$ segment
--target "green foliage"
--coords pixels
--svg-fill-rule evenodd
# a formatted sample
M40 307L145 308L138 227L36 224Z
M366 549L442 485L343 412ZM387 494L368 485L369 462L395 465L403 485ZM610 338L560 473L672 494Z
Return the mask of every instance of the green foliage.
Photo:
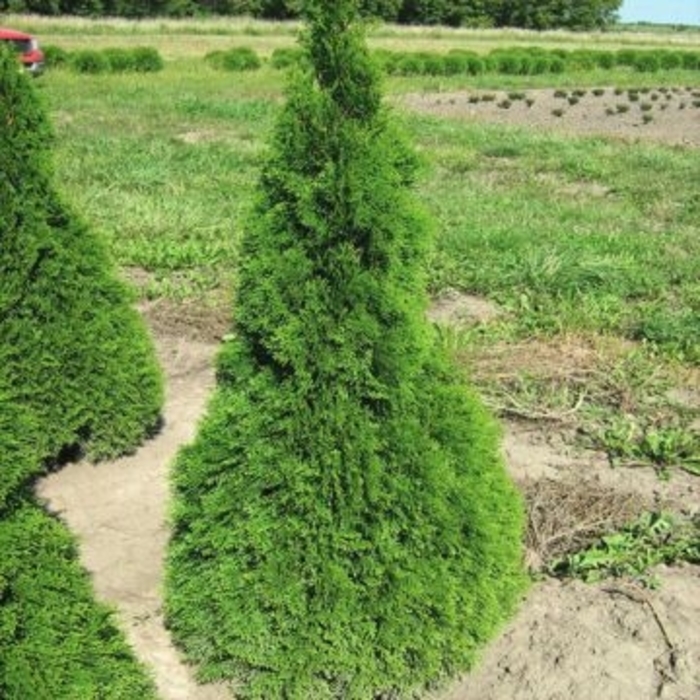
M24 488L31 478L41 472L41 434L29 411L17 403L15 395L6 379L4 370L0 370L0 456L0 518L0 522L13 507L18 497L22 497ZM0 361L4 358L0 349Z
M412 24L438 24L477 27L508 26L536 29L566 28L576 30L604 28L614 24L621 0L540 0L536 3L526 0L435 0L358 0L359 11L366 16ZM100 15L138 17L163 15L177 17L206 14L249 15L271 19L286 19L299 16L302 3L295 0L0 0L0 10L7 9L16 12L28 12L51 15L70 14L95 16Z
M500 462L495 426L444 356L425 320L425 262L430 230L408 191L415 177L416 160L382 105L376 71L354 19L351 2L309 4L311 22L303 43L313 66L297 72L276 129L241 253L235 335L225 345L219 360L217 392L195 443L181 452L174 469L175 502L167 579L167 619L174 636L206 679L236 678L243 698L341 698L402 697L472 664L477 650L512 610L525 584L521 558L522 508Z
M647 586L655 586L655 581L649 569L660 564L673 564L682 561L700 563L700 521L682 523L665 513L647 513L638 520L619 532L604 536L599 543L588 549L568 556L552 565L550 573L559 576L575 577L591 583L609 577L634 577Z
M69 65L72 70L79 73L92 74L106 73L111 69L109 57L106 53L92 49L82 49L71 54Z
M70 58L69 52L59 46L51 45L45 45L42 47L44 53L46 66L50 68L66 66L69 62Z
M120 48L106 48L101 50L87 49L74 52L59 54L61 63L67 63L72 70L79 73L96 74L110 72L116 73L131 72L156 72L162 70L164 63L160 55L156 49L149 47L137 47L132 49Z
M676 356L680 360L693 363L700 363L700 317L697 309L691 307L671 310L663 308L651 308L644 317L636 324L631 333L632 337L649 342L664 348Z
M665 475L670 467L678 466L692 473L700 473L700 437L677 419L671 422L650 419L645 417L619 416L611 418L592 435L592 443L595 448L604 450L612 463L647 463L653 465Z
M131 700L135 698L156 699L154 684L135 660L123 636L116 628L111 611L94 600L88 575L78 564L75 541L65 527L34 504L26 501L17 504L11 512L0 515L0 676L0 696L6 700L26 700L30 698L50 698L54 700ZM3 452L1 458L3 475L7 455Z
M656 72L662 67L658 55L654 52L639 52L633 65L636 70L640 72Z
M230 71L245 71L256 70L261 67L262 62L253 49L246 47L235 47L225 51L216 51L210 53L204 58L209 64L218 69Z
M391 75L479 75L483 73L492 73L510 76L554 74L603 70L613 70L618 66L628 66L640 72L655 72L661 69L671 70L695 67L696 55L691 53L651 50L622 50L616 53L610 51L582 49L570 51L560 49L548 50L537 47L514 47L499 47L483 57L474 52L459 49L450 51L447 55L427 52L392 52L384 50L376 53L382 69Z
M161 380L150 339L137 312L130 307L128 292L119 281L101 241L68 208L53 188L49 152L51 134L43 109L26 76L18 73L14 58L3 52L0 57L0 230L2 238L0 256L0 350L9 385L16 393L17 402L33 415L41 431L44 450L40 458L56 457L64 448L79 446L94 458L111 456L134 448L156 424L162 400Z
M272 53L270 60L271 65L275 68L280 69L287 68L296 65L302 59L303 53L302 51L296 48L285 47L275 49Z
M131 50L131 57L129 62L130 70L143 73L157 72L163 69L164 65L163 59L155 48L149 47L136 47ZM116 71L113 64L111 70Z

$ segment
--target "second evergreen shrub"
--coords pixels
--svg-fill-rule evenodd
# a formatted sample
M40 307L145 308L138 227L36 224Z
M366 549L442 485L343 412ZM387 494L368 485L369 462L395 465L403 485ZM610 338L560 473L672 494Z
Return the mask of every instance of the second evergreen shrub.
M162 402L162 382L152 342L101 242L55 192L49 149L52 137L45 113L27 76L16 71L16 58L0 51L0 118L4 122L0 135L0 351L9 386L16 394L16 402L26 409L41 430L43 452L41 459L53 458L69 447L84 450L93 458L112 456L132 449L156 427Z

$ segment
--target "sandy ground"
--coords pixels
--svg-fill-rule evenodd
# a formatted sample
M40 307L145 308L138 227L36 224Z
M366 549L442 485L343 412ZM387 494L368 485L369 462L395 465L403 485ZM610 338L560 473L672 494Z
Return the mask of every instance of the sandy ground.
M205 687L195 684L191 670L182 663L163 625L161 602L165 548L167 543L168 472L179 446L191 440L214 383L212 361L216 348L214 344L172 336L165 336L158 339L159 356L167 377L167 390L164 414L165 424L162 432L133 455L114 461L92 465L86 462L72 463L41 481L38 486L38 496L47 500L50 509L59 513L79 538L83 563L92 574L97 595L117 609L128 638L140 658L152 669L163 700L217 700L230 697L224 688L211 686Z
M217 700L230 697L224 686L198 686L170 642L161 611L164 554L167 541L168 471L179 447L192 438L214 384L212 364L219 338L226 330L226 320L197 308L173 308L155 303L142 308L151 325L168 382L164 430L132 456L96 466L75 462L40 482L38 492L79 537L83 562L93 575L97 595L117 609L119 618L137 654L153 670L162 700ZM547 579L535 584L515 617L483 655L480 665L470 675L433 697L440 700L700 700L700 566L687 566L658 569L659 589L650 591L628 581L610 581L593 585ZM505 109L496 105L507 96L501 92L493 102L470 103L468 93L413 95L405 99L407 107L449 116L635 140L641 138L694 147L700 146L700 109L678 107L691 99L678 93L655 100L652 121L643 125L638 106L623 114L605 114L623 99L610 89L599 98L588 93L573 107L550 91L526 91L533 103L529 108L521 99ZM632 497L649 504L670 503L675 509L691 514L700 510L700 480L683 473L661 482L651 470L611 469L601 454L573 452L543 423L511 422L505 424L504 454L513 478L521 484L553 483L623 501ZM451 297L434 306L431 318L438 323L459 323L467 317L484 322L499 312L481 299ZM562 117L551 115L563 102L566 106ZM661 99L670 106L661 110Z

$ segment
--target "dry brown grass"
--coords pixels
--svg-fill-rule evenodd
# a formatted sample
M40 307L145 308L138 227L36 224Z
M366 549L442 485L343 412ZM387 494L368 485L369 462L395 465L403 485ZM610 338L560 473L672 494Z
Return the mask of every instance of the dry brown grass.
M557 480L545 478L521 484L527 507L526 549L529 567L533 570L540 570L557 559L588 547L604 535L619 529L638 517L652 505L637 493L614 490L591 479L575 479Z

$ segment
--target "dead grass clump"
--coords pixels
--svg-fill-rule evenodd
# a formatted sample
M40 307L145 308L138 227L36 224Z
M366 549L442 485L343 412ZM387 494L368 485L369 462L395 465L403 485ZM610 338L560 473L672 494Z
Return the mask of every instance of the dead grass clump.
M157 300L142 301L139 305L139 309L154 334L158 336L175 337L198 342L217 343L231 330L230 309L223 304L218 304L207 307L203 307L200 303L185 301L179 303L162 298Z
M557 559L589 547L604 535L619 529L640 516L650 505L640 494L616 491L591 479L579 480L557 480L545 478L536 480L529 480L521 484L527 507L526 545L529 569L539 571Z

